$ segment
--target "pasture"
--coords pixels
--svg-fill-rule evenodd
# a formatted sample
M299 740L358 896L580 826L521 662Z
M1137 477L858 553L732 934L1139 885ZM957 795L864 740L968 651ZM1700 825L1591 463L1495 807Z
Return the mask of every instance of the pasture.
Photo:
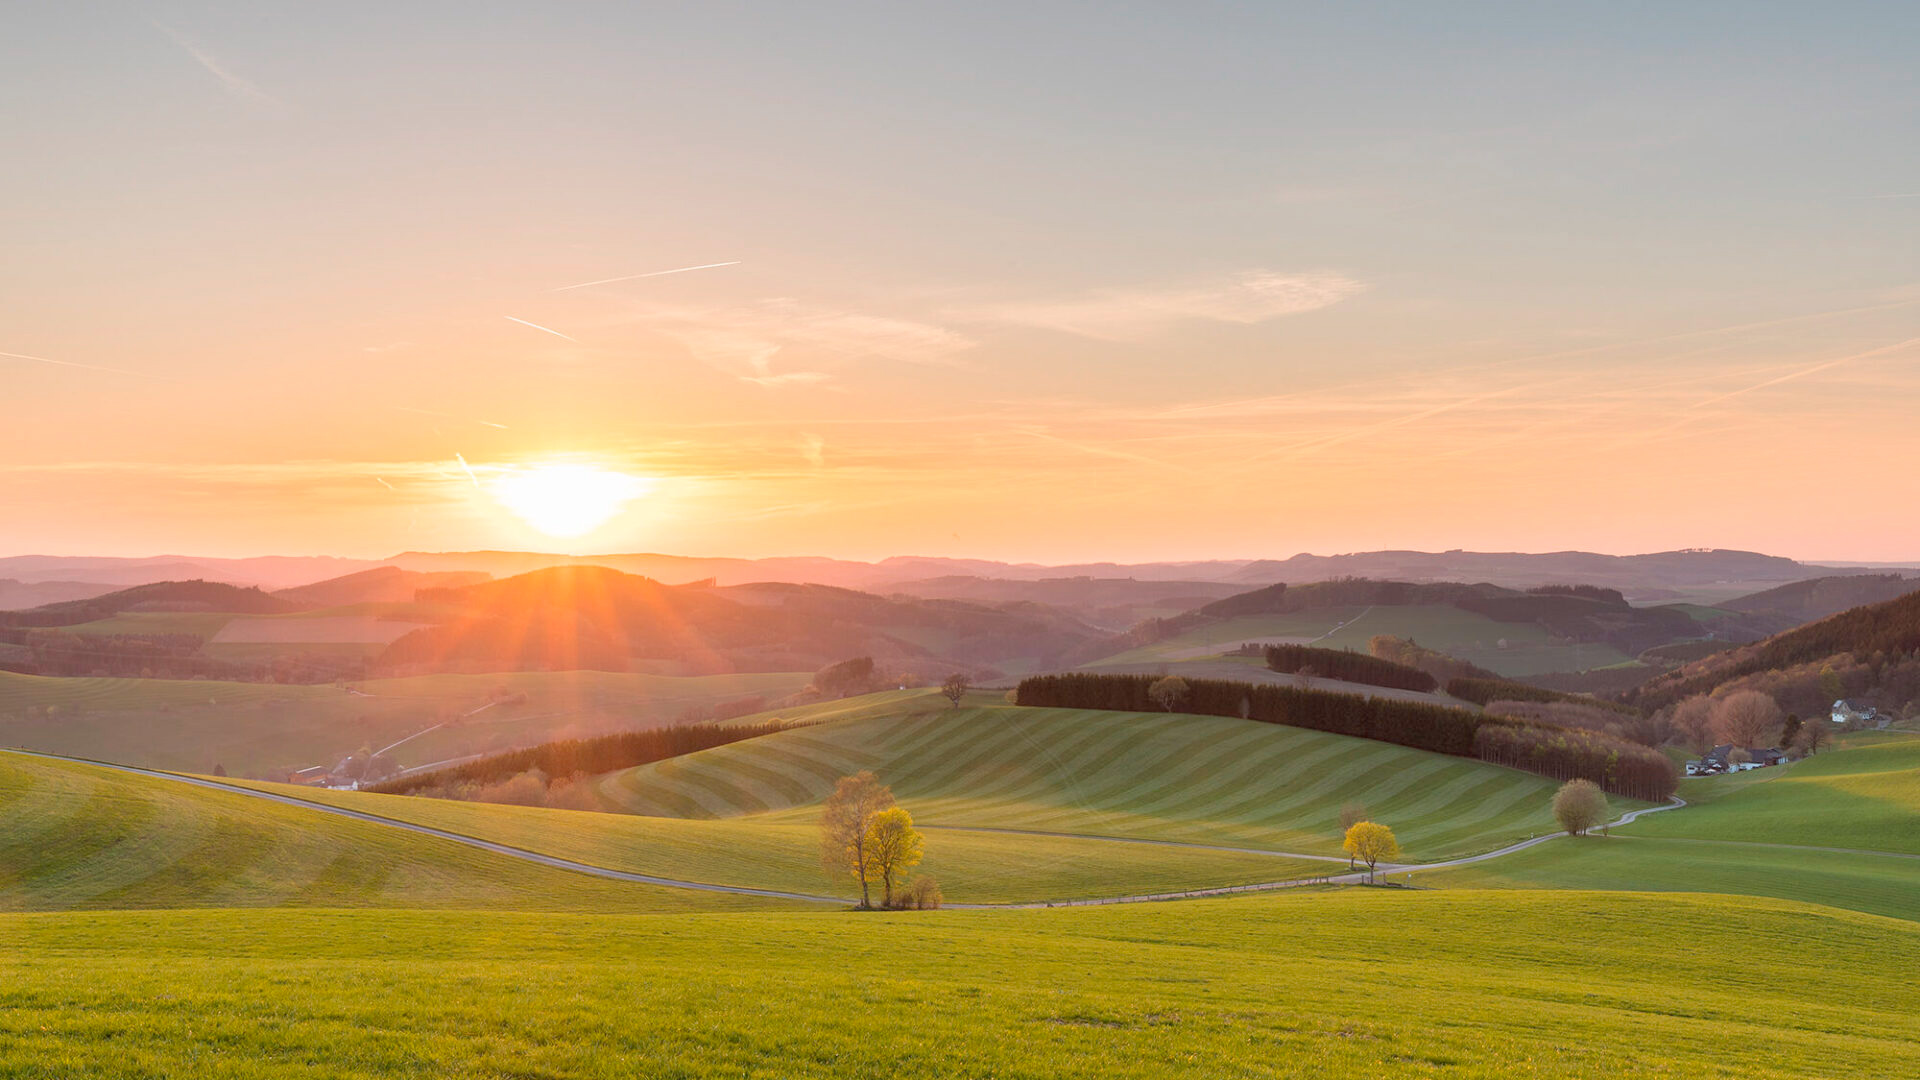
M1372 741L1230 718L982 705L955 710L921 697L917 705L872 709L837 702L847 717L611 774L599 785L602 798L628 812L659 817L740 818L777 822L806 821L838 777L869 768L890 786L920 824L1155 839L1338 856L1341 806L1356 800L1397 832L1410 860L1423 861L1487 850L1554 829L1548 805L1555 783L1517 770Z
M600 672L545 672L431 676L365 681L349 687L189 680L39 677L0 672L0 745L190 772L210 772L217 762L236 775L333 762L365 745L376 750L418 734L392 755L405 767L559 738L669 722L684 710L754 695L777 699L806 685L808 675L779 673L692 677Z
M1586 893L1350 891L1083 909L873 915L829 911L621 916L490 911L172 911L0 916L7 961L0 1039L8 1075L263 1077L860 1077L1151 1078L1171 1076L1561 1078L1624 1076L1728 1080L1813 1076L1900 1080L1920 1072L1920 1019L1905 1005L1920 957L1920 926L1856 914L1746 898Z
M1631 658L1606 644L1560 644L1537 624L1500 622L1448 605L1408 605L1404 606L1340 606L1276 615L1247 616L1230 619L1099 660L1084 667L1098 668L1195 660L1219 655L1246 641L1299 643L1366 653L1371 637L1383 634L1404 637L1512 678L1556 671L1578 671L1630 662Z
M534 911L664 911L768 906L782 902L604 880L475 849L457 843L245 796L76 763L0 752L0 813L8 825L0 833L0 911L257 906L353 907L506 908Z

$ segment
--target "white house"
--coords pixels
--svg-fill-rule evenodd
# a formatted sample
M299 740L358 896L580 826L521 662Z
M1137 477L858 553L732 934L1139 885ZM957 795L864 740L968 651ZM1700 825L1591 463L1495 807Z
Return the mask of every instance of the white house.
M1877 708L1871 706L1861 705L1845 699L1835 701L1832 707L1831 717L1832 723L1843 724L1851 722L1872 722L1878 718Z

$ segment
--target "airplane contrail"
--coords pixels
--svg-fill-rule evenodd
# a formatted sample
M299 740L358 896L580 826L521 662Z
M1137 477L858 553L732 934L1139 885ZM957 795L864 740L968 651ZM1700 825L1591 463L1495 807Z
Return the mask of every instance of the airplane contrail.
M149 378L165 381L178 381L168 376L147 372L74 362L29 355L6 352L0 352L0 357L39 362L44 364Z
M456 452L456 460L475 487L479 487L480 485L473 471L462 455Z
M727 261L617 277L586 282L555 288L553 292L566 291L600 285L707 269L739 265L741 260Z
M1892 344L1826 361L1749 386L1698 402L1689 408L1696 409L1711 405L1751 392L1801 378L1839 365L1906 349L1920 344L1920 336Z
M578 340L568 335L544 326L522 319L511 316L502 316L508 320L552 335L579 344Z
M375 478L377 482L391 491L397 491L396 488L382 477L376 476Z
M454 419L460 419L464 421L503 430L510 430L506 425L488 421L459 416L439 411L405 406L391 405L390 408L411 413Z

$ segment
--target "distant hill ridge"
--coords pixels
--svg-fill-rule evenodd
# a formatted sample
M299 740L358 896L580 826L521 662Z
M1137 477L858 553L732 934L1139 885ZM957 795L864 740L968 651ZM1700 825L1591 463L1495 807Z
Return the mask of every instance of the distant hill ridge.
M133 611L193 611L244 614L280 614L304 609L303 605L265 593L257 588L244 588L217 582L193 580L150 583L85 599L45 605L22 611L0 612L0 626L52 628L86 623Z

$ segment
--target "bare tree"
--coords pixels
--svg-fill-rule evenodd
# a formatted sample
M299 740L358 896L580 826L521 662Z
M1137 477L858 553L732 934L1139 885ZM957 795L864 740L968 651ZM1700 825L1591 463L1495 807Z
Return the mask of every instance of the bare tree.
M1714 735L1714 702L1704 695L1697 695L1679 702L1674 708L1672 718L1673 725L1681 734L1690 750L1696 754L1703 755L1712 748Z
M895 799L889 787L880 783L874 773L865 770L853 776L842 777L824 805L820 819L823 867L832 874L849 873L858 880L861 888L861 909L871 908L869 884L876 871L870 847L870 833L875 817L895 806Z
M1552 802L1552 808L1557 821L1568 834L1577 836L1603 823L1609 810L1607 797L1600 787L1587 779L1575 779L1567 782L1558 790Z
M1749 747L1761 745L1763 739L1769 739L1779 730L1784 718L1779 707L1771 697L1759 691L1743 690L1728 695L1716 704L1713 711L1714 728L1723 739L1736 746Z
M1147 693L1149 698L1165 712L1174 712L1186 701L1189 691L1189 684L1180 676L1168 676L1159 679L1149 686Z
M1796 744L1806 756L1811 756L1830 741L1832 736L1830 722L1816 718L1803 724L1799 732Z
M964 673L955 673L947 677L941 686L941 692L950 702L953 707L958 707L970 687L970 681Z

